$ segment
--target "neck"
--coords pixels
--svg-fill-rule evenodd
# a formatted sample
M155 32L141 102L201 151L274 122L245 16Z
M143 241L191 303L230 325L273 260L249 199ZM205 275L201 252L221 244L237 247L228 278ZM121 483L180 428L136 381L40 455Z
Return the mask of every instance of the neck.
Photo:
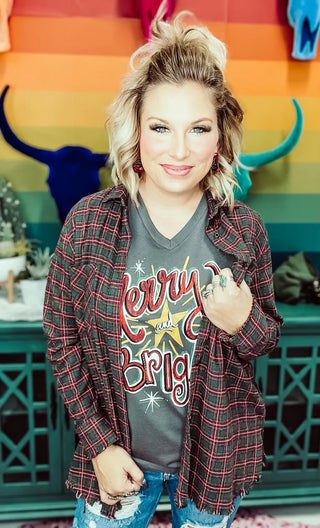
M142 181L139 187L139 191L148 210L153 209L165 211L167 212L181 210L195 210L200 202L204 192L199 189L188 193L172 193L174 192L167 193L157 189L156 192L150 191Z

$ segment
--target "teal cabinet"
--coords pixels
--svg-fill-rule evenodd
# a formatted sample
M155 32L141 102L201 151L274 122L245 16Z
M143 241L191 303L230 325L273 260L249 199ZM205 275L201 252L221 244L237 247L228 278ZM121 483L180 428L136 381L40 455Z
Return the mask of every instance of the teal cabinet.
M246 504L288 504L320 502L320 305L302 305L292 306L278 303L278 308L285 321L278 346L271 355L261 357L256 363L256 379L266 403L266 418L264 436L265 451L267 456L262 480L246 498Z
M75 504L74 494L65 488L66 473L74 450L75 436L62 401L57 391L51 368L46 359L46 344L41 323L16 322L10 323L2 321L0 325L0 520L72 516ZM266 401L266 418L264 440L267 458L262 481L256 484L249 495L243 501L244 506L255 506L320 502L320 306L312 305L291 306L279 304L279 309L285 320L281 338L275 351L269 356L263 356L256 363L256 379ZM163 495L159 509L168 509L168 499Z
M66 468L70 461L74 445L74 435L61 400L58 395L51 367L46 360L46 343L41 323L10 323L0 322L0 502L0 520L43 517L52 511L52 517L57 515L56 507L59 503L59 510L72 512L74 508L74 496L65 490Z

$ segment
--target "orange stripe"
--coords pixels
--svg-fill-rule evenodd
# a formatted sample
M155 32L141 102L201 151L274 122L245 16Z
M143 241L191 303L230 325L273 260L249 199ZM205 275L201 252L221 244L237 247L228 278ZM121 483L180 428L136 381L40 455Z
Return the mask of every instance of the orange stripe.
M292 30L287 26L260 24L227 24L226 29L226 43L229 49L229 58L239 60L272 60L276 61L286 60L290 60L292 48Z
M115 92L119 91L121 80L129 68L129 57L80 56L14 53L10 52L2 55L2 85L9 84L15 89L26 90L45 90ZM241 61L229 60L226 76L229 84L235 95L242 96L256 95L260 96L319 97L320 89L320 63L315 61L304 62L294 61Z
M320 66L319 62L313 61L304 62L296 61L234 61L230 60L227 66L226 78L231 89L238 96L262 96L315 97L319 97L320 89Z
M119 91L121 80L129 68L129 57L108 57L98 56L38 54L16 53L5 53L1 59L3 70L2 85L10 84L14 89L29 90L55 90L84 92L89 91L105 92L106 91L115 92Z
M30 52L39 53L94 55L129 56L134 50L145 42L139 20L126 18L90 18L24 17L15 17L11 18L11 33L12 51L28 53ZM229 57L235 60L290 60L292 45L292 31L290 27L273 24L249 24L213 22L205 22L213 34L224 41L228 47ZM315 60L320 61L320 54Z
M20 17L11 17L11 36L12 52L24 52L64 54L128 56L138 47L144 43L144 38L142 33L140 21L136 19L114 18L99 19L89 18Z

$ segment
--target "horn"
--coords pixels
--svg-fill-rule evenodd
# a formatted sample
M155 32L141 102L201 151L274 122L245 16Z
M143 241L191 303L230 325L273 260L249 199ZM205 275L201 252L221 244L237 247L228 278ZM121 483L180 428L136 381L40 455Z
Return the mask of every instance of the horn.
M264 152L253 154L240 154L240 160L247 168L256 168L267 164L277 160L289 154L297 144L302 134L304 122L304 117L302 109L298 101L293 98L292 100L296 110L296 122L289 136L279 145L273 149Z
M4 109L4 103L6 95L9 89L9 85L6 85L1 95L0 100L0 128L4 138L10 146L22 153L39 161L43 163L50 164L51 160L53 157L53 151L41 149L28 145L18 138L11 128L7 120Z

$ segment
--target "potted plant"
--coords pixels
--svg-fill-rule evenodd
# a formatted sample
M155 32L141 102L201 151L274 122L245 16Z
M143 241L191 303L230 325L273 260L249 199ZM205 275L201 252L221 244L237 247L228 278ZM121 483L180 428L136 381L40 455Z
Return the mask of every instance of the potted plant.
M12 189L12 185L4 178L0 176L0 282L7 281L9 273L12 269L15 277L26 268L26 256L30 250L30 243L25 236L25 231L26 225L23 220L20 208L20 202L16 197Z
M21 291L23 302L28 305L43 305L47 278L51 261L53 254L50 253L49 247L42 248L38 247L30 253L26 267L30 278L20 280Z

